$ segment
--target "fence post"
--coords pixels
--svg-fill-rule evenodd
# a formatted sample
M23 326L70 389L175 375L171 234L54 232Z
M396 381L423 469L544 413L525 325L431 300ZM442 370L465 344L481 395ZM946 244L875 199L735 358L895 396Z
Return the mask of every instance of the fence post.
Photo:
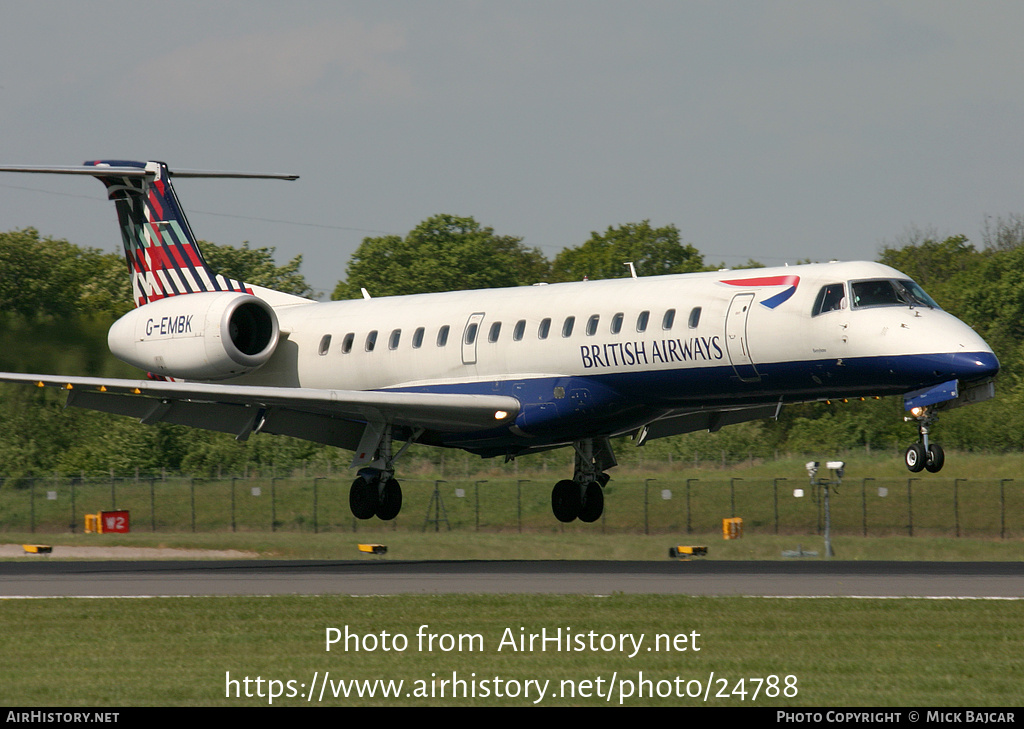
M1000 520L1001 524L1000 533L1000 538L1005 540L1005 499L1004 484L1014 479L1000 479Z
M30 477L30 532L35 533L35 483L36 481L35 477Z
M155 477L151 476L149 480L150 482L151 510L151 531L155 533Z
M866 480L876 480L872 477L867 477L862 480L862 535L867 538L867 519L866 496Z
M775 534L778 535L779 531L778 495L778 481L783 480L789 480L783 477L784 478L773 478L774 517L775 527Z
M75 481L72 477L70 481L71 495L71 530L72 534L76 533L77 526L76 505L76 500Z
M521 490L521 484L531 481L530 480L519 479L521 480L517 480L517 512L518 532L522 533L522 513Z
M691 483L700 479L692 478L688 478L686 484L686 499L687 521L687 533L692 534L691 511Z
M912 482L920 479L916 478L909 478L907 485L908 513L908 532L910 537L913 537L913 528L912 505Z
M953 502L954 508L955 535L958 539L961 536L960 531L959 515L958 492L958 482L965 479L958 478L954 480Z
M313 479L313 522L314 534L318 534L318 482L323 477L317 477Z
M645 535L649 535L649 498L648 493L649 483L655 479L646 478L644 481L644 499L643 503L644 525L644 531Z
M271 477L271 522L272 532L276 532L276 477Z
M486 480L478 480L474 482L475 498L475 531L479 531L479 514L480 510L479 495L479 484L488 482Z
M195 501L195 478L190 478L190 494L191 516L191 524L192 532L196 533L196 524Z

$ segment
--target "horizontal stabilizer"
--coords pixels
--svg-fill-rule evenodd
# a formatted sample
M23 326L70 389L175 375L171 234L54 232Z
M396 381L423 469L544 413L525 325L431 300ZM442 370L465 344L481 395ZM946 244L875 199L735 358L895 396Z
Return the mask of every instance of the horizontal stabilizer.
M140 178L145 177L154 178L158 175L157 171L145 167L105 165L93 165L59 166L33 165L26 166L0 165L0 172L51 174L84 175L95 177L125 177ZM299 179L299 175L276 173L250 173L246 172L190 170L185 169L173 170L168 169L169 176L187 178L224 178L247 179L277 179L291 181Z

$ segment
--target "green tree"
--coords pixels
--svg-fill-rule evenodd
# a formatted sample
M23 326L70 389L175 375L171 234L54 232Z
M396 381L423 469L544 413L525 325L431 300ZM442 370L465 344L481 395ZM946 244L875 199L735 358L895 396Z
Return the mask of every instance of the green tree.
M1024 245L1024 215L1018 214L1011 214L1005 217L1000 216L996 217L986 216L982 231L982 239L987 249L1001 251L1009 250Z
M563 249L552 263L553 279L560 281L576 281L584 278L599 279L628 277L630 273L624 263L632 261L639 276L646 276L691 272L704 270L703 256L691 245L682 243L679 231L673 224L654 229L647 219L639 223L630 223L617 227L609 227L603 235L593 231L590 239L581 246Z
M362 286L374 297L457 290L508 287L528 284L547 279L549 264L540 250L523 246L521 238L496 235L491 228L482 226L471 217L436 215L422 222L404 238L394 235L365 238L349 261L346 280L339 282L331 299L360 298Z
M949 236L942 241L927 237L916 239L910 244L899 247L886 246L880 253L879 262L890 266L906 274L926 289L933 298L945 309L958 316L964 315L964 281L971 271L982 267L989 254L976 250L965 235Z
M299 254L286 264L278 266L274 260L275 248L251 248L246 240L240 248L212 243L208 241L199 241L200 248L207 263L214 272L251 284L299 296L310 297L315 295L313 290L299 271L303 257Z
M92 313L122 313L130 303L130 287L123 257L90 248L82 248L62 239L43 237L33 228L0 233L0 311L6 314L16 314L30 319L49 316L64 318L85 311Z

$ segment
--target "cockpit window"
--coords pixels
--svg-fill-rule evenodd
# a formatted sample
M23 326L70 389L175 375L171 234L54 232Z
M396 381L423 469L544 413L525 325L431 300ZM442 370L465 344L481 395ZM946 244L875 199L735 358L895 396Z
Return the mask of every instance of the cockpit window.
M883 306L923 306L936 309L940 308L936 303L918 284L911 280L880 279L880 280L857 281L851 283L854 307L859 308Z
M846 297L844 284L840 283L835 283L823 286L816 298L812 314L814 316L833 311L846 309Z

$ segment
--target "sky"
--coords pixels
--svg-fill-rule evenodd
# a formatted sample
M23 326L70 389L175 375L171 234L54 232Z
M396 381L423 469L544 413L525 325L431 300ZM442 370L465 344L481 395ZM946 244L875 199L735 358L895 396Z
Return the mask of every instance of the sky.
M198 237L224 244L275 247L279 264L301 253L307 281L329 294L364 236L403 234L436 213L470 216L499 234L518 236L550 257L610 227L649 219L656 227L671 224L712 263L869 259L915 230L966 235L979 246L985 218L1023 213L1024 111L1024 3L926 0L790 1L439 0L350 2L39 0L30 3L0 0L0 164L77 164L88 159L159 159L177 168L298 173L298 182L182 179L175 188ZM90 178L0 174L0 230L29 227L83 246L120 251L115 212L100 183Z

